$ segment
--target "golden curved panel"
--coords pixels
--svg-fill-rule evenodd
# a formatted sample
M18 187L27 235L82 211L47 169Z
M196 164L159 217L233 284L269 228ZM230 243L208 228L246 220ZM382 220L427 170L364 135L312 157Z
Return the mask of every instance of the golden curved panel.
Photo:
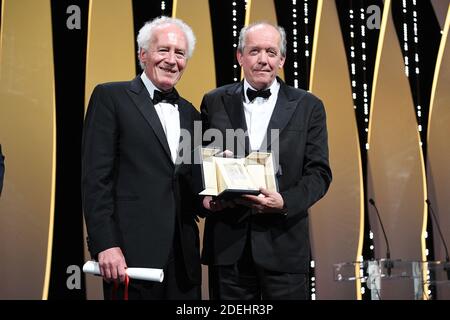
M446 243L450 245L450 199L448 195L450 188L450 171L448 167L450 163L450 147L449 143L450 131L450 92L450 39L449 35L450 17L450 6L449 6L438 55L433 84L431 97L427 144L428 148L427 170L429 191L429 197L436 215L439 220L439 225ZM435 260L445 260L445 252L435 224L434 231ZM441 285L437 289L437 297L441 300L450 300L450 286Z
M344 45L340 34L340 26L335 1L318 0L317 13L311 73L311 91L323 100L326 110L329 139L330 159L333 175L333 181L326 196L310 209L311 234L313 257L315 261L316 287L316 299L361 299L360 282L334 282L333 264L341 262L351 262L356 261L361 257L364 225L363 182L358 132L353 105L351 83Z
M100 83L114 81L124 81L133 79L135 75L136 54L134 44L134 30L133 23L132 4L131 0L91 0L89 4L89 10L87 44L86 67L85 98L85 107L87 107L90 96L95 86ZM88 299L103 299L102 283L100 278L89 276L86 276L86 290ZM85 244L85 260L89 259L90 257Z
M394 25L391 9L391 0L385 0L384 9L375 67L369 127L368 174L368 191L369 197L374 199L378 207L389 241L391 253L391 258L406 260L425 260L425 243L426 219L427 213L425 204L426 190L426 183L423 157L415 114L415 109L408 80L405 74L402 53ZM414 290L413 282L407 279L395 281L382 281L381 299L412 299ZM386 256L386 245L374 209L370 208L370 221L374 234L375 254L376 258L382 258Z
M0 133L2 148L5 155L5 176L4 187L0 202L0 248L2 283L0 287L0 299L47 299L50 273L53 229L55 175L55 109L51 9L49 0L2 0L0 50Z
M277 19L275 6L273 0L248 0L247 3L246 8L245 27L252 23L257 22L263 21L271 23L277 26ZM278 74L279 77L284 80L284 71L285 70L281 69ZM289 64L289 61L285 62ZM243 78L243 74L241 72L242 76Z
M133 23L132 4L131 0L91 0L89 6L86 66L85 103L86 108L93 89L98 83L113 81L124 81L133 79L135 75L136 54L134 44L135 40Z
M191 26L196 36L197 40L196 47L193 56L189 61L186 69L180 81L176 87L182 96L193 103L198 110L204 94L216 87L216 80L214 54L212 32L210 17L209 4L207 0L198 0L194 1L184 0L175 0L173 4L173 16L181 19Z
M270 23L277 24L277 20L274 2L273 0L251 0L247 2L246 15L245 25L252 24L250 23L261 21L265 21Z

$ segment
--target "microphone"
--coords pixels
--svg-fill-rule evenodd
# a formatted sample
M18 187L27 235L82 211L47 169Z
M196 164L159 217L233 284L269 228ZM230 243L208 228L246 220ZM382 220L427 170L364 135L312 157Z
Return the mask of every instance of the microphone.
M450 260L448 250L446 243L445 238L444 238L439 225L438 220L431 205L431 203L429 199L425 200L428 206L429 210L432 215L440 237L445 249L446 258L445 259L444 270L446 271L447 275L447 279L450 280Z
M386 247L386 259L384 263L384 267L388 270L387 271L388 276L391 276L391 271L394 266L393 262L390 258L390 249L389 244L385 230L378 210L374 200L370 197L369 202L374 208L376 212L377 217L381 226L383 234L385 239Z

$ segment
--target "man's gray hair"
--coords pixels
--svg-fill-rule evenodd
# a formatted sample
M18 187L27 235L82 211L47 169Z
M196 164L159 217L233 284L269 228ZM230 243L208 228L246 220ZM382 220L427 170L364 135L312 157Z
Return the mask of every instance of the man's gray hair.
M286 56L286 34L284 28L280 26L275 25L271 23L262 21L264 22L256 22L242 28L240 32L239 39L238 48L237 48L239 52L243 53L245 45L247 35L248 31L255 27L262 25L266 25L274 27L279 33L280 37L280 41L279 46L281 55L284 57Z
M154 29L161 26L171 25L175 25L179 27L184 34L186 38L188 47L187 50L187 59L191 58L195 47L196 39L191 27L181 20L176 18L173 18L165 16L161 16L145 23L145 25L140 29L137 37L138 51L138 59L141 49L148 51L149 45L153 35ZM139 59L141 68L144 69L145 65Z

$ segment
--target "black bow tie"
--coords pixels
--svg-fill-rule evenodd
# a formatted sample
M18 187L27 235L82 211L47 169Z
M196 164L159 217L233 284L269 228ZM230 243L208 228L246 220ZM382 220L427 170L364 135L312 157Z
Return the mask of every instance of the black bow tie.
M178 92L174 89L169 92L162 92L158 90L154 90L152 102L155 105L161 102L173 104L175 104L178 102L179 96Z
M249 100L251 102L253 102L257 97L261 97L265 99L266 99L270 97L271 93L270 89L256 91L249 88L248 87L246 92Z

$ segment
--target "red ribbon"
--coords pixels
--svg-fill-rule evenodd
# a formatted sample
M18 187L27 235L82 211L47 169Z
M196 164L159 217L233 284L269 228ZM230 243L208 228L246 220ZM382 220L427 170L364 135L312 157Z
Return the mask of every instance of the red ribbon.
M129 278L127 274L125 274L124 287L124 300L128 300L128 292L129 282ZM119 283L118 281L114 281L114 286L112 292L112 300L117 300L117 294L119 287Z

